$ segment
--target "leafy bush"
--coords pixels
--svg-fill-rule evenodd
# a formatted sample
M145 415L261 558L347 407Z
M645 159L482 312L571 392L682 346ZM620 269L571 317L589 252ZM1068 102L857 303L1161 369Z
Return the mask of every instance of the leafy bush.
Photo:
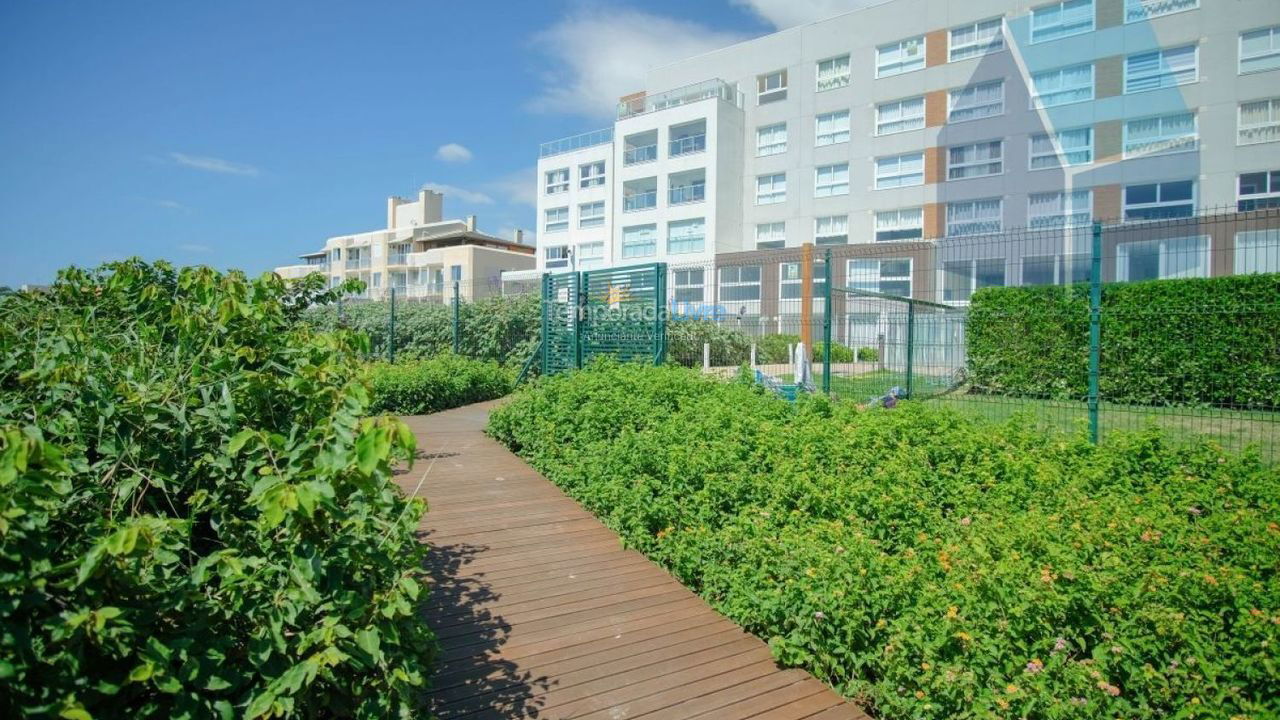
M536 295L486 298L459 304L460 354L517 367L532 354L540 338L541 328L540 298ZM398 302L396 306L395 338L397 357L426 357L451 351L453 347L453 311L451 305L425 302ZM317 329L347 328L368 334L370 340L370 353L379 357L386 357L390 315L389 302L344 302L340 308L335 303L313 308L306 315L307 322Z
M800 336L791 334L770 334L758 338L757 361L762 364L779 364L792 362L788 352L788 346L793 346L801 341Z
M750 355L751 338L738 330L718 324L710 320L673 317L667 325L668 358L673 362L690 367L701 367L703 360L703 343L710 343L711 365L720 367L740 365L749 361Z
M860 347L857 351L857 360L860 362L879 362L879 353L877 349L872 347Z
M832 343L831 352L831 362L836 363L849 363L854 361L854 351L850 347L837 343ZM813 346L812 355L813 362L818 363L824 361L824 351L825 343L822 341L816 341Z
M434 653L433 637L423 622L422 547L415 538L423 503L405 499L392 482L392 464L412 457L414 436L396 419L364 419L369 401L359 364L363 338L346 332L319 335L297 319L311 303L331 300L318 276L289 289L273 274L251 281L242 274L129 261L93 271L65 270L47 293L15 295L0 305L0 710L4 717L122 718L314 716L410 717Z
M937 407L906 402L893 410L832 406L821 397L792 406L743 383L722 383L682 369L602 365L574 375L541 380L491 416L490 433L516 450L638 548L665 566L729 617L768 640L781 662L805 667L850 697L867 697L886 718L1263 718L1280 714L1274 674L1280 659L1280 477L1252 456L1231 456L1208 444L1173 446L1157 432L1114 436L1098 449L1080 437L1043 433L1022 422L988 425Z
M1280 409L1280 357L1275 340L1280 333L1280 273L1200 279L1162 280L1104 285L1102 298L1100 394L1108 401L1149 405L1230 405L1237 408ZM974 294L967 323L968 375L977 391L1079 400L1087 395L1089 344L1089 291L1086 285L1067 287L985 288Z
M511 371L503 368L493 361L479 361L446 353L422 360L409 360L396 363L375 363L370 367L371 411L407 415L429 413L501 397L511 391L514 379Z

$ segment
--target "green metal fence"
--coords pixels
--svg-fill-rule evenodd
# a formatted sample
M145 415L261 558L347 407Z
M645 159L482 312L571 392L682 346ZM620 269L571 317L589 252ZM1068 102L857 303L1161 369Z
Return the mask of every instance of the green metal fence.
M542 295L542 372L547 375L581 367L596 356L608 355L626 362L638 361L659 364L664 361L666 345L666 287L667 273L665 264L656 263L635 266L544 275Z

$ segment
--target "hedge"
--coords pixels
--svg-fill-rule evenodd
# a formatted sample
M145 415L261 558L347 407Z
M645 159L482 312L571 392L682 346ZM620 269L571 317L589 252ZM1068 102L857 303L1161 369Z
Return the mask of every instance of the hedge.
M392 481L393 465L412 459L414 436L396 419L366 419L370 399L360 371L365 339L349 332L316 333L298 320L309 305L334 300L317 275L289 289L274 273L261 278L133 260L90 271L65 269L46 293L13 295L0 303L0 716L69 718L348 717L413 717L436 650L425 621L424 551L416 536L423 502L404 498Z
M1103 447L1017 423L989 424L926 403L867 410L818 398L793 406L744 383L717 382L687 369L600 365L580 373L541 380L492 414L489 430L624 537L736 622L767 640L780 662L808 669L848 697L865 699L883 718L1264 718L1280 713L1275 677L1280 658L1280 476L1251 456L1231 455L1210 444L1172 445L1156 431L1114 435Z
M381 362L372 364L369 369L371 392L371 412L404 415L425 414L501 397L510 392L514 383L513 371L504 368L493 361L481 361L447 353L422 360L413 359L392 364Z
M1200 279L1162 280L1104 285L1102 297L1100 395L1105 401L1149 405L1227 405L1235 408L1280 409L1280 273ZM1081 401L1087 396L1089 356L1089 290L1086 284L1066 288L1053 286L988 288L975 292L969 310L967 329L968 375L975 391Z

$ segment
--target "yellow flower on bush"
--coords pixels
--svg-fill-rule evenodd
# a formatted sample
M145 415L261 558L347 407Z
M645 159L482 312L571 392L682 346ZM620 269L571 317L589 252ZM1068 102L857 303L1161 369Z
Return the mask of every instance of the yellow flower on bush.
M946 613L945 618L949 620L953 620L958 618L958 606L949 606L949 607Z

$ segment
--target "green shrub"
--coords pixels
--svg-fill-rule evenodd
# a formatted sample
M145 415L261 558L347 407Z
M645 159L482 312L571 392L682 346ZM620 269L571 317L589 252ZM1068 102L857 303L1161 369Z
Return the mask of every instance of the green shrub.
M129 261L93 271L65 270L47 293L15 295L0 305L0 714L6 717L121 718L412 716L435 649L424 618L423 549L416 537L423 502L405 499L392 482L392 464L412 458L414 436L396 419L364 419L369 402L359 360L363 338L350 333L317 334L297 320L312 302L332 300L317 276L289 289L273 273L251 281L242 274Z
M422 360L409 360L393 364L378 362L370 366L371 412L404 415L425 414L501 397L511 391L514 379L511 371L503 368L495 362L475 360L446 353Z
M763 364L779 364L792 362L788 352L788 347L793 346L801 341L800 336L791 334L771 334L760 337L757 341L757 362Z
M541 380L491 416L490 431L595 513L632 545L662 564L724 614L766 639L782 663L805 667L849 697L866 697L885 718L1263 718L1280 714L1274 674L1280 659L1280 477L1253 457L1229 455L1211 444L1173 445L1156 432L1114 436L1098 449L1079 436L1043 433L1017 420L1000 426L976 421L936 407L907 402L892 410L864 410L815 398L792 406L747 384L718 382L684 369L602 365L574 375Z
M1280 409L1280 356L1275 339L1280 332L1280 273L1200 279L1162 280L1104 285L1102 298L1100 394L1106 401L1150 405L1229 405L1237 408ZM1089 301L1087 284L1068 287L985 288L974 294L967 322L968 374L975 391L1077 400L1087 396L1089 355Z
M854 352L852 348L838 343L833 343L831 349L831 362L836 363L849 363L854 361ZM824 342L818 341L813 344L812 358L813 362L819 363L824 361Z
M701 367L703 360L703 343L710 343L710 361L713 366L735 366L749 362L751 338L741 332L730 327L726 327L709 320L677 317L672 319L667 326L668 349L667 356L670 361L689 367Z
M540 298L536 295L494 297L461 303L459 308L460 354L480 359L494 360L509 367L519 367L533 352L540 338L541 328ZM426 357L451 351L453 347L453 311L450 303L397 302L395 329L396 353L398 357ZM305 317L313 327L323 330L345 328L365 333L370 339L370 353L378 358L386 357L390 315L389 302L353 302L347 301L341 305L329 304L311 309Z
M872 347L860 347L857 351L857 360L860 362L879 362L879 353L877 349Z

